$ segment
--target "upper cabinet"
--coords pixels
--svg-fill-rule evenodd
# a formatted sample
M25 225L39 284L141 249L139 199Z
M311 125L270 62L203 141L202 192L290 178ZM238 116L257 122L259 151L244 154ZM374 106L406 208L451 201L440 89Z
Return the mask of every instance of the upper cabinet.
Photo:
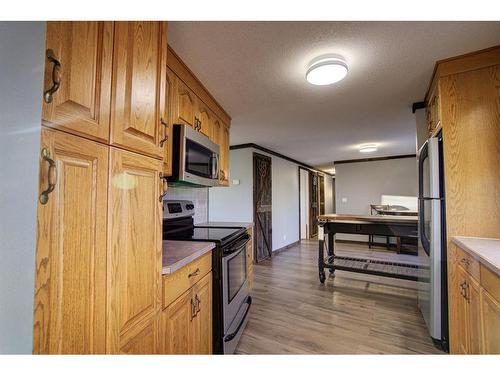
M46 39L45 72L42 106L42 119L44 124L50 127L59 128L71 133L106 142L109 138L110 116L110 107L114 27L112 22L47 22Z
M165 97L167 27L166 22L116 22L114 37L114 56L112 90L111 130L110 143L130 150L158 158L163 158L163 149L165 134L165 128L162 124L166 116Z
M220 186L229 186L229 146L230 142L229 131L231 119L223 109L215 100L195 76L192 72L181 60L170 47L168 47L167 56L168 72L167 77L172 77L172 85L174 94L169 102L172 109L173 124L183 124L191 126L192 128L208 137L212 141L220 146L220 156L219 178ZM171 169L165 168L165 175L171 175Z

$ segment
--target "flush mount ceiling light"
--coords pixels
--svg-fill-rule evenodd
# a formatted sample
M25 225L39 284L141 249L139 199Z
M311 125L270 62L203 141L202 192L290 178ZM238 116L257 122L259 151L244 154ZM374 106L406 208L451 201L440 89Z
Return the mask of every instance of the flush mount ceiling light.
M364 144L359 146L359 151L363 153L369 153L377 151L378 147L376 144Z
M348 66L344 59L340 57L325 57L317 60L312 63L309 67L306 74L306 78L309 83L316 85L327 85L332 84L341 80L347 75L348 71Z

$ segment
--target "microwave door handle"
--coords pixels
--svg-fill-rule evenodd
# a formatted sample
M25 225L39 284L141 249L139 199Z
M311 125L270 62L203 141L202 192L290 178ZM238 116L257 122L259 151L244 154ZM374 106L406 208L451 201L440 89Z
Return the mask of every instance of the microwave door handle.
M215 153L214 156L215 156L214 158L215 162L212 166L212 175L214 179L218 179L219 177L219 154Z

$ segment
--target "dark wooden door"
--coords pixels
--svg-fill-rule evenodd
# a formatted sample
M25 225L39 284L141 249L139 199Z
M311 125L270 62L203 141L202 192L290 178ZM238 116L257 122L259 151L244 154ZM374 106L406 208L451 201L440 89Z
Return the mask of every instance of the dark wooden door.
M324 176L322 175L318 175L319 196L318 201L319 199L319 214L321 215L325 214L325 191Z
M309 176L309 206L310 218L309 217L310 224L310 238L316 237L318 233L317 222L317 218L319 214L319 208L318 199L319 195L318 184L318 174L310 171Z
M272 167L271 158L254 152L253 157L254 191L253 189L254 201L254 219L255 223L254 242L255 261L257 262L272 257Z

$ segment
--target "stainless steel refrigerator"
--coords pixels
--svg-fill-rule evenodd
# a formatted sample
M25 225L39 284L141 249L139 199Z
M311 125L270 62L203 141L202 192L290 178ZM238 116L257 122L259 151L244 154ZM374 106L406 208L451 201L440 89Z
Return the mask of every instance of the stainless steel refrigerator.
M425 273L418 281L418 304L431 336L436 344L441 346L444 350L448 350L448 324L446 244L445 205L443 163L443 142L442 135L440 131L436 137L430 138L423 144L418 153L419 187L419 238L418 255L421 266L425 268Z

